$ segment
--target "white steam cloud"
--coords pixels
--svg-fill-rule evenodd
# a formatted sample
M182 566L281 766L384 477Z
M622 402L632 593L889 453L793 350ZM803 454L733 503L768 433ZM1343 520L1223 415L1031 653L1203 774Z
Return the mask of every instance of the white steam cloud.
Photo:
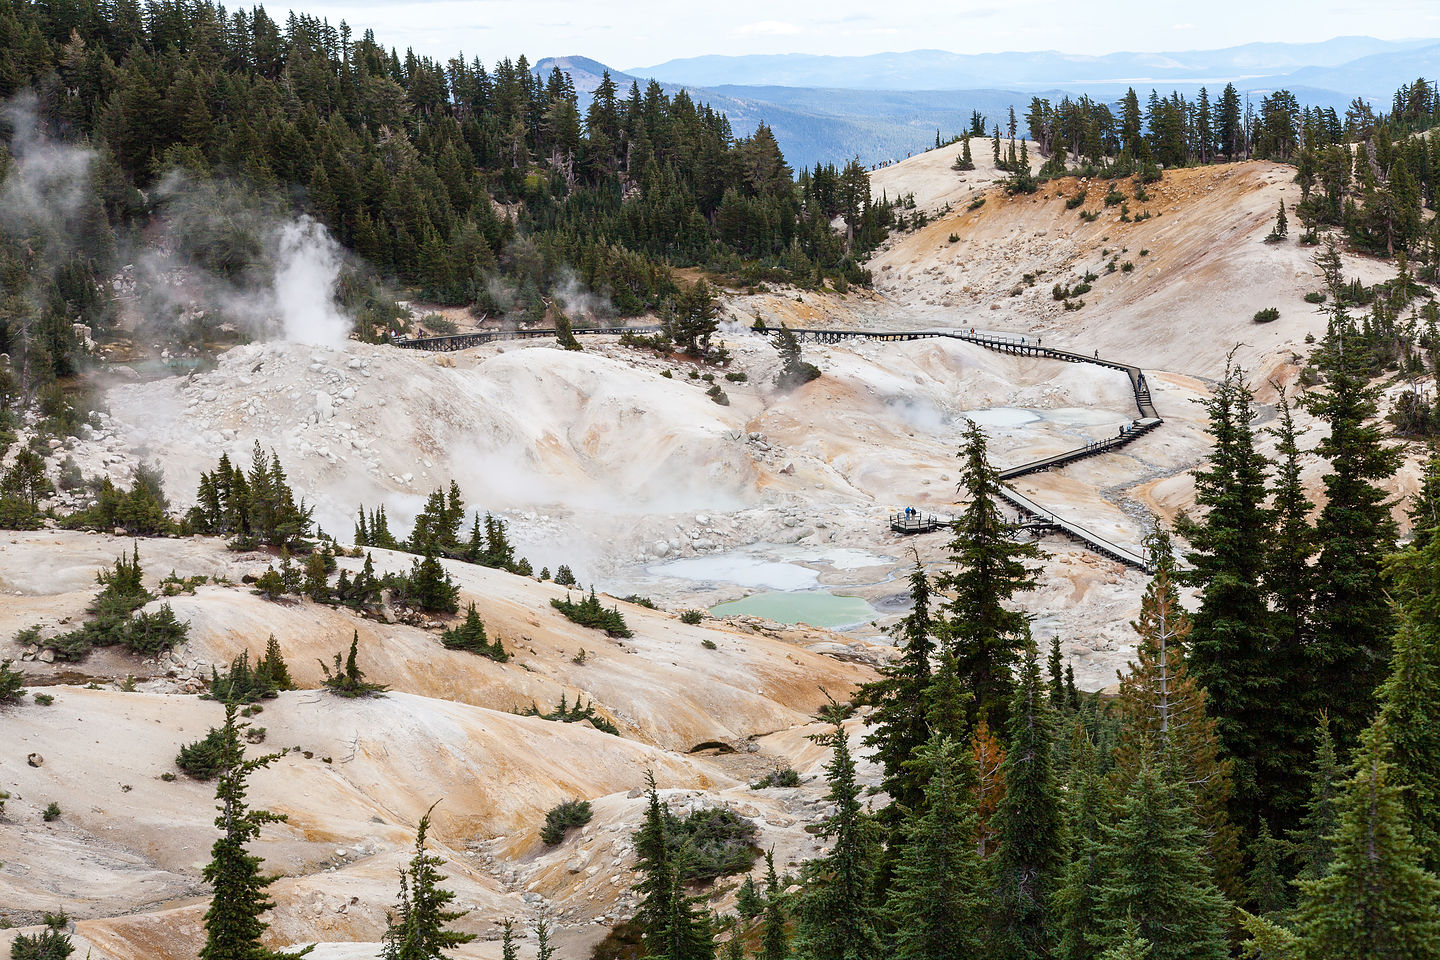
M290 341L317 346L339 347L344 344L351 328L351 320L342 314L335 299L335 290L342 266L342 250L322 225L307 216L282 224L275 232L276 254L272 292L283 338Z

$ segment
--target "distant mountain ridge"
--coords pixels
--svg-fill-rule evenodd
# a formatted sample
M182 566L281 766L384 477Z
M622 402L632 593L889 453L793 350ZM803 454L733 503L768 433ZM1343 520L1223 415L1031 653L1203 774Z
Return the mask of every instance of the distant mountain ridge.
M937 90L942 89L1068 87L1078 84L1153 83L1208 83L1286 75L1305 68L1333 68L1368 57L1381 56L1393 60L1419 49L1440 45L1440 38L1386 41L1368 37L1341 37L1314 44L1254 43L1216 50L1148 53L1120 52L1098 56L1076 55L1055 51L960 54L935 49L855 56L796 54L732 56L713 55L672 60L626 71L630 74L705 87L728 85L786 86L878 90Z
M818 162L842 163L854 156L867 165L898 159L933 146L937 131L945 138L966 128L971 112L978 110L993 125L1013 107L1021 114L1035 95L1053 100L1082 94L1113 103L1132 85L1144 95L1152 88L1193 97L1203 84L1214 94L1229 81L1253 101L1279 88L1289 89L1302 104L1342 110L1356 95L1368 98L1385 111L1396 88L1419 77L1440 77L1440 39L1383 40L1367 37L1340 37L1318 43L1253 43L1218 50L1081 56L1054 52L962 54L929 49L855 57L808 55L707 56L672 61L622 72L584 56L545 58L534 66L541 76L557 66L570 75L584 107L607 69L624 97L633 82L644 88L654 77L671 97L682 89L727 115L737 136L748 136L761 121L769 124L791 165L808 168Z

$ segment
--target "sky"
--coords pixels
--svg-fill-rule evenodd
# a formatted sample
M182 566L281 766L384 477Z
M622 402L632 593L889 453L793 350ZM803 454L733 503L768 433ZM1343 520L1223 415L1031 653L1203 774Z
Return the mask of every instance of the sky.
M862 4L853 0L726 0L701 4L679 0L666 3L596 0L293 0L296 10L348 22L357 32L372 27L383 44L447 59L459 52L491 62L503 57L587 56L622 70L693 56L792 53L853 55L927 48L966 53L1050 50L1089 55L1126 51L1154 52L1211 49L1258 41L1312 42L1351 34L1393 39L1440 36L1440 0L1207 0L1203 3L1150 0L890 0ZM271 3L271 15L285 5Z

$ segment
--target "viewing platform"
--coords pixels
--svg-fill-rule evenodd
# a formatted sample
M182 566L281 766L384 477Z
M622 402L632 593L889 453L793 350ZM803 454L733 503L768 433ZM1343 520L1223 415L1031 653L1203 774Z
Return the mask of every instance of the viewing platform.
M895 532L904 535L928 533L949 525L951 520L932 514L927 515L919 512L909 513L901 512L889 516L890 529Z

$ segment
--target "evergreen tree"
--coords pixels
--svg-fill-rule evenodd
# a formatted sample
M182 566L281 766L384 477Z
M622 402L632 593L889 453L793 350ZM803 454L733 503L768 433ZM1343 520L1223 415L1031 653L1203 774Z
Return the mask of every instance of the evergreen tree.
M761 932L761 951L758 960L785 960L788 954L789 937L787 932L784 902L784 892L780 887L774 864L773 849L766 851L766 878L765 901Z
M1315 754L1310 773L1310 797L1300 825L1287 839L1299 881L1318 880L1328 875L1334 852L1333 837L1339 825L1338 798L1341 785L1341 776L1327 715L1322 713L1317 728Z
M520 960L518 949L515 938L515 923L513 918L505 918L501 923L501 935L502 951L501 960Z
M1394 640L1390 673L1378 692L1380 712L1391 742L1390 758L1395 774L1395 782L1407 787L1401 798L1409 831L1419 852L1420 864L1433 873L1440 869L1440 678L1437 674L1437 659L1440 655L1432 640L1427 643L1425 632L1402 607ZM1428 631L1432 636L1437 632L1433 623Z
M1196 502L1207 511L1201 520L1182 519L1177 528L1192 545L1186 582L1200 587L1200 603L1188 641L1187 664L1197 683L1205 690L1208 712L1215 719L1222 745L1236 767L1231 807L1235 822L1249 828L1268 810L1274 789L1262 776L1289 745L1271 742L1271 705L1276 697L1303 696L1303 677L1280 678L1273 675L1271 621L1263 584L1267 556L1264 546L1271 522L1265 507L1265 460L1256 448L1251 427L1254 398L1243 371L1228 360L1225 374L1211 398L1203 402L1209 417L1207 431L1214 442L1204 468L1195 472Z
M833 812L819 824L819 835L834 842L828 854L805 864L797 909L796 955L803 960L876 960L883 955L875 925L877 911L871 895L876 852L873 823L861 804L859 787L845 729L838 721L828 739L834 755L827 767L827 780L831 788L826 798L834 804Z
M1282 682L1270 688L1267 744L1274 748L1256 758L1257 779L1270 787L1268 805L1282 832L1294 827L1304 807L1306 786L1304 770L1308 760L1314 715L1319 706L1311 672L1312 611L1316 579L1312 562L1316 548L1309 517L1312 506L1301 476L1302 462L1290 399L1277 384L1277 425L1269 432L1275 437L1278 457L1270 510L1273 523L1268 535L1264 584L1271 612L1270 634L1275 642L1270 657L1270 674Z
M387 929L382 960L439 960L458 947L475 939L476 935L447 929L452 922L464 916L466 912L447 909L456 896L439 885L445 878L438 870L444 859L429 854L424 847L430 823L429 810L418 823L414 854L407 868L401 870L401 889L396 911L391 916Z
M1033 641L1027 642L1009 720L1007 752L1003 768L1005 791L994 820L998 843L991 866L995 891L991 949L993 957L1020 960L1047 956L1055 928L1052 903L1066 863L1066 841L1054 765L1055 720L1040 673L1037 650Z
M934 651L933 624L930 611L931 591L929 579L917 558L909 579L913 610L890 632L901 648L901 658L879 668L880 678L864 685L855 693L854 704L874 707L868 719L871 730L864 743L874 748L873 759L885 769L881 787L891 799L891 805L880 817L892 830L902 810L917 808L924 793L924 785L907 766L913 753L930 738L926 714L932 674L930 661Z
M70 938L64 931L70 919L64 913L44 915L45 929L33 935L19 934L12 940L9 953L11 960L66 960L74 951L74 946Z
M1440 956L1440 881L1420 867L1420 853L1410 836L1403 806L1401 786L1388 759L1390 748L1388 724L1380 718L1362 734L1350 777L1338 799L1339 827L1334 836L1334 859L1329 873L1320 879L1302 881L1298 925L1301 935L1299 956L1304 960L1426 960Z
M1067 701L1064 682L1064 663L1058 635L1052 637L1047 664L1048 693L1051 707L1060 715L1066 714Z
M984 905L982 873L974 841L976 827L973 792L974 771L964 769L974 761L965 745L933 737L929 744L920 748L919 760L928 774L922 807L916 809L906 821L907 839L885 905L895 931L887 955L902 960L945 960L957 956L973 956L981 954Z
M700 913L695 902L686 895L682 881L682 864L676 863L674 851L667 837L668 824L672 819L666 806L660 800L652 773L647 772L648 803L645 821L636 835L636 850L639 860L638 869L643 876L637 887L641 900L636 916L640 924L647 954L670 960L711 960L714 956L714 942L708 918Z
M746 920L754 920L763 912L764 904L754 880L753 875L747 873L737 893L736 902L736 910L738 915Z
M1347 696L1331 701L1332 718L1338 743L1352 743L1369 713L1371 698L1387 661L1393 624L1385 597L1381 560L1395 546L1396 528L1386 496L1379 484L1389 479L1398 465L1397 452L1384 444L1381 429L1372 421L1376 411L1375 391L1369 387L1363 344L1345 307L1345 292L1339 254L1333 242L1315 260L1326 280L1330 320L1320 357L1327 379L1325 389L1309 394L1306 407L1329 428L1316 450L1331 468L1324 476L1326 502L1316 523L1315 540L1321 546L1317 566L1324 571L1316 590L1314 659L1315 681L1320 691L1347 690Z
M1291 902L1289 886L1283 874L1283 853L1284 843L1272 836L1267 822L1262 820L1255 840L1252 844L1251 867L1245 882L1246 895L1252 909L1262 916L1278 915L1288 910Z
M1066 830L1071 850L1061 885L1056 895L1055 911L1059 934L1055 956L1061 960L1092 960L1099 955L1107 940L1097 900L1098 885L1101 875L1102 838L1100 826L1107 799L1100 757L1084 724L1073 724L1068 783L1063 800Z
M261 859L247 852L247 845L256 839L265 824L283 822L288 818L262 809L250 809L246 803L246 781L251 773L279 759L282 754L270 754L246 760L236 729L237 704L225 703L224 741L229 744L217 782L216 795L219 814L215 822L221 834L212 847L212 859L203 872L204 880L212 886L212 899L204 916L205 942L200 951L200 960L280 960L307 955L314 947L307 947L297 952L274 951L263 946L261 939L269 925L260 917L274 906L266 891L275 880L260 873Z
M818 368L803 360L799 341L783 321L774 333L774 342L781 361L781 366L776 378L776 385L783 390L789 390L818 378L821 374Z
M1199 828L1190 815L1191 801L1182 782L1165 777L1160 762L1143 762L1116 807L1113 821L1103 825L1102 876L1097 893L1109 948L1133 938L1131 923L1152 946L1152 960L1225 960L1230 956L1224 929L1229 905L1212 881Z
M1227 810L1231 792L1231 761L1222 750L1215 720L1208 716L1209 698L1190 674L1187 642L1192 627L1180 603L1169 537L1158 528L1148 540L1148 553L1157 568L1142 598L1140 618L1132 625L1140 638L1129 674L1121 677L1115 709L1122 722L1111 776L1119 785L1134 778L1140 767L1156 758L1186 786L1217 883L1229 895L1238 895L1239 841Z
M1412 544L1419 549L1426 546L1440 527L1440 452L1432 452L1425 466L1421 484L1414 497L1407 513L1411 526Z
M1035 586L1036 571L1025 563L1041 556L1034 543L1019 543L1012 539L1010 528L996 502L999 479L987 459L984 431L972 421L966 430L959 456L963 464L960 488L968 503L954 522L949 552L954 568L937 578L937 588L952 595L943 608L944 617L938 629L957 663L959 675L974 698L970 712L971 721L987 716L995 726L1003 725L1013 686L1012 673L1028 635L1028 617L1007 607L1015 594Z

